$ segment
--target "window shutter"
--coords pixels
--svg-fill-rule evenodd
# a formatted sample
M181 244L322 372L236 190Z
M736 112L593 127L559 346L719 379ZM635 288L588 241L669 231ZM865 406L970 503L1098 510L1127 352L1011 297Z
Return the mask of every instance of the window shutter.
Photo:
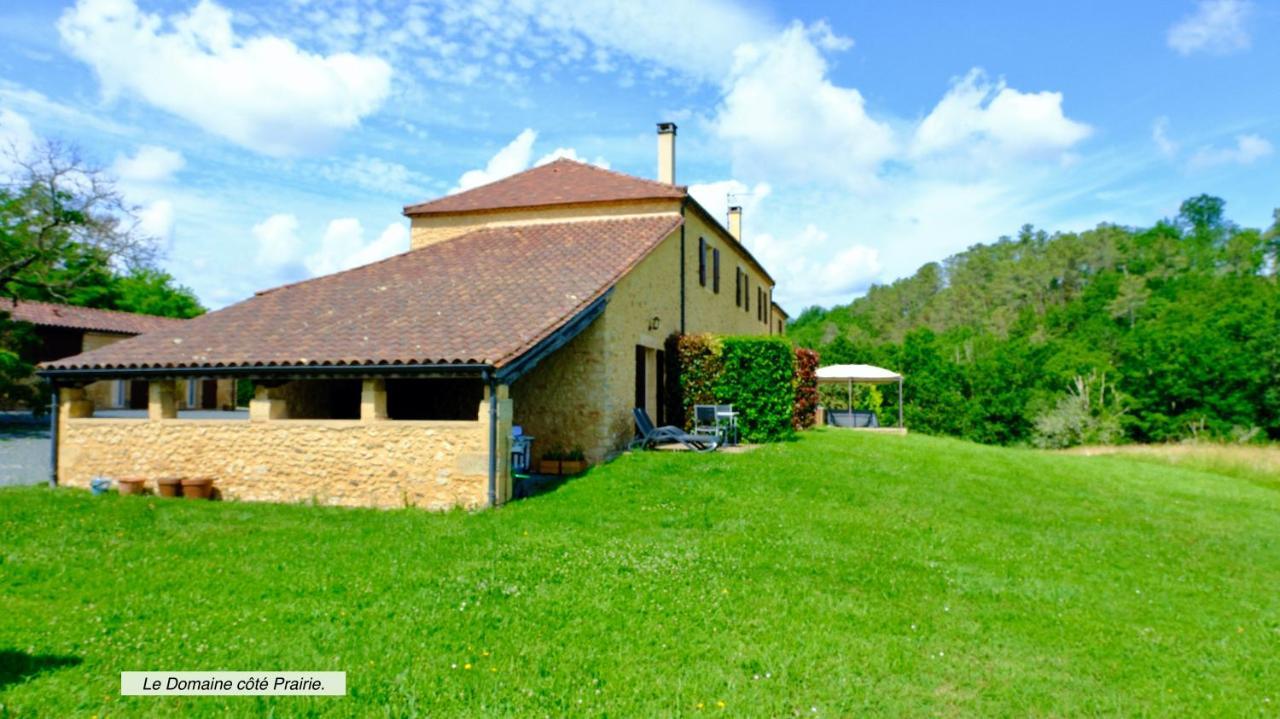
M720 291L720 250L717 248L713 248L713 290L717 295Z
M701 286L705 287L707 283L707 256L707 244L705 238L699 238L699 281Z

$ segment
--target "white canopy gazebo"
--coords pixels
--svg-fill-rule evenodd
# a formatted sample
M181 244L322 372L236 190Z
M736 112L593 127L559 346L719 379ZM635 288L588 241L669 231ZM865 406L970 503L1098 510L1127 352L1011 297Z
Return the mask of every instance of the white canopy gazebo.
M817 381L824 384L847 383L849 398L849 410L852 411L852 384L891 384L896 382L898 386L898 427L903 429L903 375L884 368L862 364L842 364L822 367L816 371Z

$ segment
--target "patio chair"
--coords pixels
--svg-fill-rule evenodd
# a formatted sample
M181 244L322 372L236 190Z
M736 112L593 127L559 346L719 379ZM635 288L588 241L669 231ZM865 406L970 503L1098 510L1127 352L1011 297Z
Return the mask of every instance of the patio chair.
M709 452L715 450L720 444L719 438L711 435L690 434L675 426L655 427L644 409L636 407L633 412L638 433L636 438L631 442L630 449L647 449L666 444L682 444L695 452Z
M726 444L735 445L739 443L738 420L738 415L734 412L732 404L715 406L717 423L721 436L724 437Z
M699 404L694 406L694 434L707 434L720 435L720 429L717 416L717 407L713 405Z

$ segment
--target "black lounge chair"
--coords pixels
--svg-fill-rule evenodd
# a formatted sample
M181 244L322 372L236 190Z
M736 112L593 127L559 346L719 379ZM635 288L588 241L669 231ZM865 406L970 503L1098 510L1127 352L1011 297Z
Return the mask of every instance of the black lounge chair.
M673 426L655 427L644 409L636 407L633 411L638 434L629 447L633 449L648 449L667 444L682 444L695 452L709 452L714 450L721 444L718 436L689 434L680 428Z

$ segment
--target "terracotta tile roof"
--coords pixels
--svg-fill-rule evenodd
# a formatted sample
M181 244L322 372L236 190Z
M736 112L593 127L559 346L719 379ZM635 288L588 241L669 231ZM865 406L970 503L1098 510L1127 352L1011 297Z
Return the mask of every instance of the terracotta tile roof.
M430 201L404 207L404 214L411 216L583 203L653 199L680 199L687 195L688 188L640 178L564 158L476 188Z
M354 269L262 292L242 302L188 321L181 326L121 341L103 348L41 365L46 369L158 368L477 363L503 367L556 330L601 295L682 223L675 213L625 219L555 223L483 229Z
M24 300L17 303L8 299L0 301L0 310L8 312L13 319L43 326L136 335L161 329L178 327L188 320L150 315Z

